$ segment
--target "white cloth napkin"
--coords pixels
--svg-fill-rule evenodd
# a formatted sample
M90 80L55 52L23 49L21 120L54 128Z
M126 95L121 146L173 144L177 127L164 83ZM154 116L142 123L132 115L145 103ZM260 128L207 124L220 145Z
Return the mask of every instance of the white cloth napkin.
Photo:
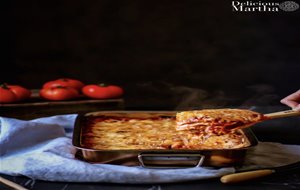
M105 164L92 164L76 159L75 156L76 149L72 146L71 139L74 122L77 115L73 114L70 115L60 115L27 121L3 117L0 117L0 173L14 176L23 175L34 179L50 181L81 182L101 182L124 183L157 183L176 182L214 178L235 172L236 168L231 167L218 169L203 167L182 169L148 169L138 166L133 167ZM292 163L300 160L300 145L286 145L278 143L266 142L260 142L259 145L249 151L246 157L245 166L238 170L278 166Z

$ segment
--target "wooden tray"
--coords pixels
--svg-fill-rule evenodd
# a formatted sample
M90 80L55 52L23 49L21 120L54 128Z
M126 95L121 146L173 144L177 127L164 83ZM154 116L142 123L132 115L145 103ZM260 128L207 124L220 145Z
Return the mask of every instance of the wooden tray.
M77 114L95 111L102 110L120 110L124 109L124 98L113 99L97 100L88 98L83 96L73 100L63 101L50 101L40 98L38 94L38 90L32 90L32 94L31 98L25 101L16 103L6 104L0 104L0 116L16 118L21 119L32 119L41 117L45 117L54 115L67 114L71 114L75 113Z

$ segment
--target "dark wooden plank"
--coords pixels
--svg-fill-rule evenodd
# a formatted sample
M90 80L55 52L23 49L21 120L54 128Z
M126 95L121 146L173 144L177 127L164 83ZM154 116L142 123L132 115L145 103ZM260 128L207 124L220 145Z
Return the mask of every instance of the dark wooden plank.
M106 110L124 110L124 99L120 98L116 99L106 99L100 100L92 99L82 96L78 98L73 100L63 101L51 101L42 99L38 95L37 90L33 90L33 93L31 98L25 101L16 103L6 104L0 104L0 116L16 118L21 119L32 119L41 117L45 117L54 115L67 114L71 114L76 113L76 114L95 111Z

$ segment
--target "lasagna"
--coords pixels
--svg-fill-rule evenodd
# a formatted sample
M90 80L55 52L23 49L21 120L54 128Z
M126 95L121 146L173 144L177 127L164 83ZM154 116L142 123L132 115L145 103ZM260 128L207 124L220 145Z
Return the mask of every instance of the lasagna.
M207 135L218 135L230 133L234 130L243 128L248 127L258 122L259 122L266 118L261 114L253 111L241 109L203 109L205 110L186 111L178 112L176 116L176 123L177 121L176 128L177 130L182 131L186 130L191 131L195 130Z
M226 134L209 136L204 134L195 127L188 130L176 130L176 113L163 114L155 113L138 113L106 113L86 116L83 121L81 128L81 139L80 141L81 147L90 149L101 150L192 150L215 149L232 149L246 147L251 144L242 130L236 130Z

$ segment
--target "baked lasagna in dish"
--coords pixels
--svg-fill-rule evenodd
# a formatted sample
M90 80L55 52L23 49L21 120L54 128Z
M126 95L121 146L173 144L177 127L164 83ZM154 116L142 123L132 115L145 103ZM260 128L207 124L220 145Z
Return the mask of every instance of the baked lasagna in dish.
M98 113L93 115L85 116L81 128L81 136L80 143L82 148L85 148L97 150L158 150L162 149L173 150L193 150L216 149L231 149L247 147L251 144L242 130L236 130L225 134L217 135L207 135L194 125L187 126L186 124L191 124L191 118L195 118L200 115L191 112L181 113L178 115L181 120L176 121L176 113L140 113ZM178 121L181 125L177 126Z
M176 129L180 131L185 130L195 130L207 135L219 135L229 133L234 130L243 128L248 127L258 122L259 122L266 118L261 114L253 111L241 109L203 109L205 110L186 111L178 112L176 116L177 121Z

